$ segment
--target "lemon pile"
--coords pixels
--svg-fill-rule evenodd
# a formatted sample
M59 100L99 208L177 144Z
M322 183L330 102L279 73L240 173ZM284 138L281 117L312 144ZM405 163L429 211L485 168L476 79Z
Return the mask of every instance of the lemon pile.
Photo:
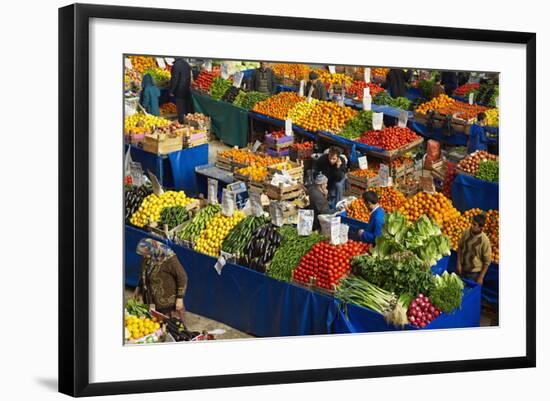
M199 236L196 242L194 249L198 251L214 257L219 255L221 246L225 238L229 233L239 222L245 218L245 214L237 209L231 217L225 216L220 212L210 220L205 229Z
M183 191L175 192L177 191L168 191L159 196L155 194L148 195L143 201L138 210L131 216L130 223L138 227L143 227L147 224L159 221L163 209L168 207L177 206L186 206L194 201L194 198L187 197Z
M302 101L296 104L288 113L287 118L291 119L296 124L309 114L315 107L320 101L316 99L311 99L311 102L306 101Z
M498 108L494 108L486 111L485 112L487 119L487 124L490 126L498 127L499 125L499 110Z
M155 318L139 317L132 315L128 315L125 317L126 339L129 340L135 340L153 333L160 328L160 324L156 320Z
M143 128L145 132L152 132L153 127L161 127L169 125L171 121L166 119L149 114L147 115L143 113L136 113L129 116L125 117L124 128L124 132L128 133L133 130L137 127Z

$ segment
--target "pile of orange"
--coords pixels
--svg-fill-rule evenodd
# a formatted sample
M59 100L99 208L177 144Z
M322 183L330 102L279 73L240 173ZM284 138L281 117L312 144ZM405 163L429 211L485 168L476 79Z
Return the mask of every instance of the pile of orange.
M333 85L333 84L342 85L351 85L353 81L353 78L345 74L341 73L336 73L332 74L329 72L324 70L320 70L316 69L318 70L313 70L319 75L319 79L322 83Z
M145 71L149 70L149 69L157 67L157 63L153 57L139 56L129 56L130 59L132 64L132 69L136 71L141 74L145 73Z
M451 98L445 94L441 94L433 99L418 106L415 111L421 114L427 114L428 111L432 110L437 112L441 109L446 108L452 105L458 101Z
M282 120L286 119L288 113L296 104L302 100L295 92L282 92L261 102L256 103L252 110L252 111Z
M454 219L448 221L444 224L442 228L442 232L449 237L451 244L451 249L457 250L459 241L463 233L466 229L470 227L470 219L464 215L460 215Z
M371 68L371 75L376 76L383 76L385 77L389 71L389 68Z
M379 173L375 170L370 168L368 169L351 171L351 172L347 174L353 176L358 177L373 178L377 176L378 174Z
M491 243L492 249L492 256L494 262L499 263L499 210L488 210L486 218L486 222L484 228L485 233L487 234Z
M351 204L347 207L346 212L348 217L363 221L368 223L370 216L370 212L369 212L363 199L359 198L351 202Z
M160 114L163 116L169 114L175 114L177 111L176 106L175 104L171 102L169 102L162 104L160 107Z
M268 174L267 167L263 166L255 165L251 165L253 166L244 167L240 169L236 170L236 173L247 177L252 181L259 182L263 182L267 178Z
M379 203L383 210L387 213L392 213L399 209L407 200L405 196L402 192L398 190L393 187L378 187L374 190L380 196Z
M266 167L273 164L282 162L282 159L256 153L251 152L249 149L243 149L234 148L223 151L218 154L223 157L231 160L236 163L241 164L248 166L253 166Z
M271 66L271 68L275 75L288 77L292 79L299 80L309 80L309 74L310 70L309 66L302 64L275 64Z
M333 102L321 101L311 110L311 112L298 119L295 123L307 130L314 132L320 130L330 132L337 132L341 130L347 121L357 115L357 111L349 107L342 107Z
M455 219L460 216L460 212L454 208L450 200L441 193L438 192L430 194L431 193L420 192L415 195L404 203L399 210L410 222L415 221L423 215L426 215L438 223L440 227L447 221Z
M456 115L456 117L467 120L469 120L477 117L478 114L485 111L489 109L488 107L472 104L467 103L459 101L455 101L454 103L443 107L441 107L437 110L439 114L446 115Z

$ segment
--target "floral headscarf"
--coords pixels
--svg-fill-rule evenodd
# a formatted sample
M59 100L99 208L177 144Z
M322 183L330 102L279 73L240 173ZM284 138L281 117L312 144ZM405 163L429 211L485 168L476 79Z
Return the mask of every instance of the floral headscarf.
M156 265L161 264L167 259L175 255L174 251L164 243L148 238L146 239L142 239L138 244L136 249L136 253L143 256L150 256L152 262Z

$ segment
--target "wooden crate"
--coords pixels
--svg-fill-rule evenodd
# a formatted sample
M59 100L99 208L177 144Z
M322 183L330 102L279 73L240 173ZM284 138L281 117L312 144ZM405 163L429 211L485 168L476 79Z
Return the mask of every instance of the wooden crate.
M265 188L265 184L263 182L251 181L250 181L248 186L248 190L254 192L259 193L263 193Z
M265 191L268 197L275 200L291 200L303 196L305 192L304 188L302 184L298 184L286 187L281 184L278 186L272 185L266 181L265 186Z
M378 184L378 177L374 177L370 178L366 177L360 177L349 174L348 175L348 180L350 184L351 185L359 188L363 190L363 191Z
M182 136L172 136L164 134L149 134L145 136L143 144L143 148L145 151L159 155L162 154L166 154L177 151L181 150L183 145Z
M304 166L302 161L296 162L291 161L287 158L285 162L274 164L268 167L268 176L270 179L277 173L281 173L282 170L277 169L277 167L285 166L286 164L290 164L291 167L285 170L288 175L300 183L303 183L304 171Z

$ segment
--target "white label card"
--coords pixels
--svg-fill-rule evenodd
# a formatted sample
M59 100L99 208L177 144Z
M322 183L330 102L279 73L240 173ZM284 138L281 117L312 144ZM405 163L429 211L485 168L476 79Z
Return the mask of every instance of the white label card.
M389 166L385 164L380 164L379 171L378 175L381 186L388 186L389 180Z
M405 110L400 110L398 120L398 126L402 128L404 128L407 126L408 118L408 112Z
M305 80L301 80L300 82L299 95L301 97L305 96L304 95L306 82Z
M217 261L214 266L215 269L219 276L220 275L221 275L223 267L225 266L226 262L225 257L221 255L220 255Z
M363 110L367 111L371 110L372 104L372 100L371 96L367 96L363 97Z
M292 126L292 119L286 119L285 122L285 135L287 136L291 136L293 135Z
M365 66L364 73L364 79L366 83L369 83L371 78L371 69L366 67Z
M330 74L335 74L336 70L335 71L335 66L331 65L329 66L328 67Z
M171 66L172 66L175 60L175 59L170 57L166 57L164 58L167 64Z
M212 178L208 178L208 203L211 204L217 204L218 202L218 180Z
M204 69L209 72L212 72L212 64L211 60L209 60L204 63Z
M133 68L132 65L131 59L129 57L125 57L124 60L125 67L128 69L132 69Z
M367 156L362 156L358 158L359 167L361 170L365 170L368 169L368 163Z
M258 150L262 143L258 140L257 139L252 148L252 152L254 153Z
M160 57L157 57L156 60L158 66L163 69L166 67L166 64L164 59Z
M261 201L261 193L254 191L249 191L249 197L251 209L251 212L253 216L260 216L264 213L263 208Z
M382 129L383 121L383 113L372 113L372 125L374 130L380 130Z
M310 209L298 209L297 227L298 235L303 236L308 236L311 234L314 220L314 211Z
M223 215L229 217L233 216L235 208L235 200L234 193L224 188L222 194L222 209L221 211Z
M234 74L234 79L233 86L238 88L241 86L244 75L244 73L240 72L236 72L238 73Z
M363 95L364 99L365 97L369 97L370 95L370 88L368 86L363 89Z
M472 105L474 101L474 92L471 92L469 95L469 104Z

